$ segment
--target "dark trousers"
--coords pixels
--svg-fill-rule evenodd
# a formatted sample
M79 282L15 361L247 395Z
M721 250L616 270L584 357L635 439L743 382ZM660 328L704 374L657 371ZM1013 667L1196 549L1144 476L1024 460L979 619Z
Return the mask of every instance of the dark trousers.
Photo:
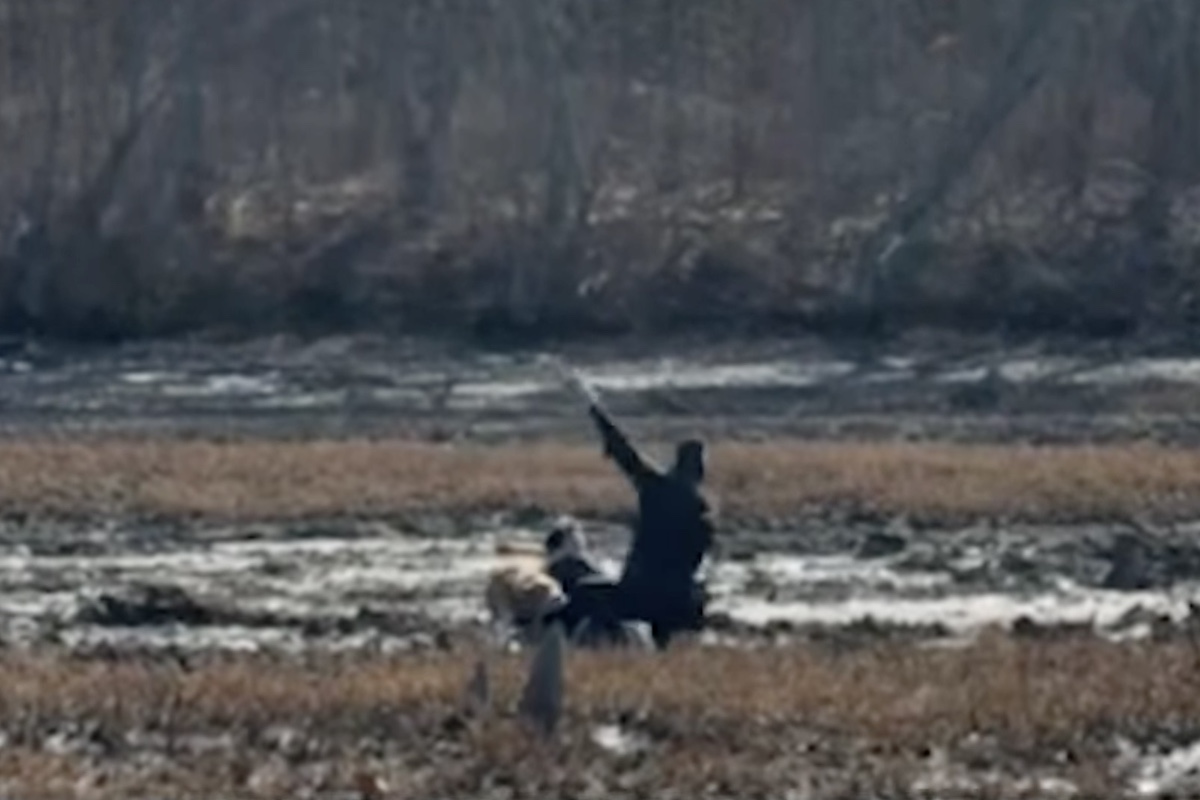
M678 586L667 584L643 585L607 580L589 580L576 584L564 607L548 616L547 621L561 620L568 631L573 631L586 619L593 631L612 633L613 637L622 636L622 623L635 621L648 622L656 646L663 650L675 634L682 631L697 631L703 628L708 595L702 585L690 580L687 584Z

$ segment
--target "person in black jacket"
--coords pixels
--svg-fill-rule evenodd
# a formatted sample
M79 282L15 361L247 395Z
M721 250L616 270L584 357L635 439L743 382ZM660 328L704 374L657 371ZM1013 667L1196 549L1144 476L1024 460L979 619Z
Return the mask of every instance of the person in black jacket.
M580 582L598 577L603 577L604 573L591 561L586 552L586 542L579 523L570 517L560 517L554 524L544 542L546 569L547 573L556 580L566 595L571 595Z
M697 581L697 573L706 555L713 548L715 531L713 508L701 488L705 477L705 446L699 439L688 439L677 444L674 465L665 471L643 457L605 411L596 393L572 372L559 364L558 369L568 383L588 401L588 412L600 434L605 454L613 460L630 482L638 495L638 513L628 554L620 576L615 583L589 580L570 596L562 614L648 622L656 646L665 648L674 634L683 630L698 630L703 627L707 597L706 588Z
M698 570L714 543L715 528L711 505L701 488L705 475L705 452L703 442L692 438L678 443L673 466L665 471L644 458L596 401L589 406L589 412L601 435L605 453L618 465L638 494L638 515L616 594L616 613L620 618L641 620L649 623L655 643L664 648L674 633L683 630L697 630L702 627L707 599L705 590L696 580Z
M566 604L543 619L546 624L556 620L562 623L569 639L581 645L602 644L630 644L637 640L636 634L618 618L615 598L616 582L593 563L588 555L585 539L580 525L576 520L566 517L558 519L544 541L546 572L559 584L566 598Z

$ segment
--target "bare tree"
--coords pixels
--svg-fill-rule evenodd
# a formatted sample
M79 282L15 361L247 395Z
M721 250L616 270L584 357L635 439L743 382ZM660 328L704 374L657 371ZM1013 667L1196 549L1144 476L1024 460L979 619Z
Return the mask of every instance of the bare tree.
M342 318L468 324L490 309L533 327L556 316L619 326L671 323L666 304L699 318L721 296L720 312L782 317L837 312L848 295L861 310L891 305L889 291L918 292L917 282L893 283L909 254L953 281L978 263L1036 251L1064 282L1087 280L1069 265L1086 252L1114 271L1130 259L1099 247L1086 196L1113 161L1139 164L1146 188L1135 208L1109 213L1134 219L1141 261L1174 265L1168 274L1184 281L1196 246L1172 217L1200 180L1200 101L1193 85L1200 65L1200 10L1188 0L993 3L986 0L763 0L751 4L720 0L418 0L391 4L372 0L98 0L86 4L0 0L0 146L0 227L7 233L0 257L0 326L67 331L99 313L113 329L144 332L235 319L263 324L303 316L314 296L335 293L356 309ZM992 218L1014 207L1022 215L1021 234Z

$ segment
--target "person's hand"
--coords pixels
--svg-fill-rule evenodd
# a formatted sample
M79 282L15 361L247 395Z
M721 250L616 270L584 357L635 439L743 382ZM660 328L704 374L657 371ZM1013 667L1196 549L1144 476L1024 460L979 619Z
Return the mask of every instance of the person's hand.
M594 407L598 407L600 403L599 395L593 387L582 379L578 374L571 370L566 379L567 385L590 406Z
M600 399L595 389L583 380L579 374L559 359L552 356L544 356L543 361L553 368L567 387L586 401L589 406L599 406Z

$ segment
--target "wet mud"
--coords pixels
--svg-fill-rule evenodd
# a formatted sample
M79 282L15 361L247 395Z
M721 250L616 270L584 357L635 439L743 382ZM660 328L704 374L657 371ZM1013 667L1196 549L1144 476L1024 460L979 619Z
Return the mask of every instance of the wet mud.
M488 516L449 512L417 518L337 519L226 525L203 520L0 520L0 650L62 650L78 656L172 658L225 653L397 652L454 648L489 634L482 589L503 542L539 542L550 521L528 512ZM790 643L839 651L897 641L951 648L998 627L1020 638L1200 639L1200 520L1153 528L1131 520L1070 526L1013 525L988 520L950 529L915 526L902 519L831 517L728 525L706 574L714 599L703 646L769 647ZM809 343L756 343L715 347L698 344L638 349L636 357L595 349L563 353L592 379L618 414L645 435L701 431L715 438L817 437L821 438L1023 442L1092 442L1146 439L1188 445L1200 438L1200 359L1174 354L1116 353L1102 348L953 346L854 353ZM532 352L460 352L447 345L345 338L306 343L277 340L238 345L152 344L90 352L15 342L0 347L0 435L15 436L103 434L283 438L389 436L506 441L535 438L585 439L578 409ZM1177 741L1156 750L1129 742L1119 760L1133 796L1170 795L1200 787L1197 746ZM981 786L980 770L940 761L931 753L927 796L967 796ZM611 521L587 518L584 529L604 568L615 573L627 543L627 531ZM618 724L596 728L596 746L616 751L639 747ZM1040 796L1079 796L1069 781L1025 787Z
M395 522L358 520L221 527L182 523L139 534L61 524L43 526L34 534L10 524L0 539L0 643L15 647L52 644L85 651L99 647L149 651L237 650L297 653L311 648L384 652L450 646L461 639L483 635L488 622L482 591L488 572L504 561L502 544L539 542L542 527L496 519L445 521L445 534L431 535ZM1029 636L1080 633L1115 638L1190 636L1200 622L1193 613L1200 579L1200 541L1191 525L1169 531L1132 533L1124 527L902 530L893 524L883 531L861 526L815 536L736 530L725 533L727 547L705 567L713 599L711 626L701 639L712 646L801 640L843 647L897 639L963 641L994 625ZM615 574L627 540L623 527L585 519L587 533L603 568ZM885 535L893 542L887 552L870 543ZM1124 541L1138 536L1136 557ZM1133 576L1113 581L1122 569Z
M81 647L122 642L141 646L262 648L439 646L448 635L483 624L482 586L500 540L541 537L538 519L469 518L448 514L442 518L212 526L201 521L30 523L0 525L0 636L6 644L49 639ZM671 436L675 429L703 430L715 438L780 436L1023 441L1093 441L1145 437L1187 444L1196 428L1200 359L1175 354L1117 353L1112 348L944 343L850 351L804 340L711 345L691 342L560 351L595 383L615 411L644 433ZM584 438L578 407L534 351L488 353L417 341L341 337L305 343L279 339L232 345L197 343L143 344L89 351L12 341L0 348L0 429L10 435L105 433L218 437L411 435L464 439ZM855 635L959 637L986 625L1087 625L1106 636L1161 634L1187 618L1200 567L1195 525L1153 531L1128 523L1082 527L1007 527L986 523L955 530L913 529L901 520L816 520L727 529L709 575L715 599L712 639L816 636L831 628L857 626ZM589 520L589 537L615 572L626 541L623 528Z
M501 540L541 538L538 518L470 518L451 514L435 518L213 526L200 521L7 522L0 526L0 636L5 644L53 640L73 647L114 646L196 648L425 647L483 625L482 587ZM594 382L617 413L644 432L670 436L677 428L739 438L790 435L853 438L1031 441L1100 441L1134 437L1188 443L1196 427L1200 358L1045 345L1000 348L981 343L850 351L805 341L560 350ZM1187 620L1200 570L1200 541L1192 524L1154 531L1126 523L1085 527L1007 527L986 523L955 530L913 529L902 520L817 520L724 530L719 555L708 568L715 601L711 641L792 637L829 640L831 629L853 630L853 637L907 636L954 639L990 625L1019 626L1028 633L1067 624L1110 636L1164 635ZM0 429L9 435L104 433L216 437L412 435L465 439L584 438L578 407L534 352L485 353L420 342L346 337L306 343L277 339L233 345L194 343L148 344L88 351L13 341L0 348ZM614 572L626 544L624 528L588 520L589 537Z
M1188 443L1200 440L1196 417L1200 358L1170 353L1120 352L1092 345L904 344L866 351L797 340L722 344L678 342L553 349L584 371L623 419L667 437L685 429L733 439L791 435L825 438L1056 442L1143 439ZM150 435L310 437L415 436L437 439L577 438L583 435L576 405L533 350L490 353L419 341L343 337L309 342L275 339L232 345L193 343L140 344L92 350L0 340L0 434L123 432Z

